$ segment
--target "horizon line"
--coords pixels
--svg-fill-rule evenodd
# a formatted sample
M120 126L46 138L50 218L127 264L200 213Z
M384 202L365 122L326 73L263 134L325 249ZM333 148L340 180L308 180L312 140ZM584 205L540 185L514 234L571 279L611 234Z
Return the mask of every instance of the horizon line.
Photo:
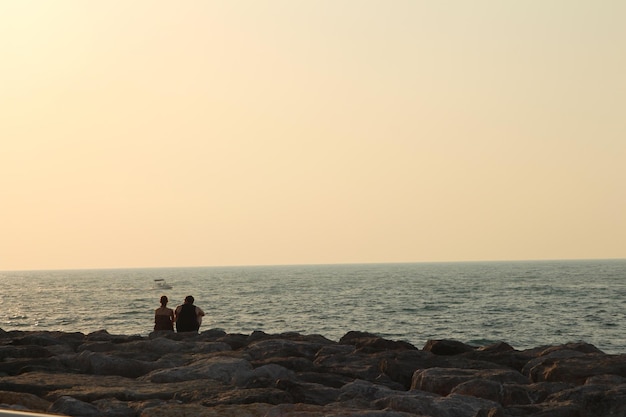
M0 270L0 272L27 272L50 271L81 271L114 270L169 269L233 268L277 267L316 266L339 266L362 265L386 265L419 264L457 264L480 263L512 263L535 262L572 262L576 261L580 262L597 261L624 261L626 258L537 258L535 259L525 259L509 260L505 259L465 260L435 261L414 261L350 262L322 263L303 263L267 264L241 264L207 265L169 266L158 266L102 267L78 267L58 268L12 269Z

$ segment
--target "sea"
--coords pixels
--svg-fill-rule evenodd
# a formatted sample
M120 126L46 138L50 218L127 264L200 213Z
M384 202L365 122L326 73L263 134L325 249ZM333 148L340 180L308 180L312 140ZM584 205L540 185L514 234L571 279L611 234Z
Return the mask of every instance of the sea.
M0 328L4 330L81 332L86 334L100 330L119 335L149 335L153 327L154 311L161 295L167 295L172 308L182 303L185 296L194 295L195 303L207 313L200 330L220 329L228 333L250 334L255 331L270 333L296 332L309 335L318 334L337 341L349 331L371 332L387 339L408 341L420 349L429 339L451 339L477 346L503 341L520 350L541 346L583 341L594 345L606 353L626 353L626 260L550 261L423 263L265 266L25 271L0 271ZM155 288L154 279L164 279L172 289Z

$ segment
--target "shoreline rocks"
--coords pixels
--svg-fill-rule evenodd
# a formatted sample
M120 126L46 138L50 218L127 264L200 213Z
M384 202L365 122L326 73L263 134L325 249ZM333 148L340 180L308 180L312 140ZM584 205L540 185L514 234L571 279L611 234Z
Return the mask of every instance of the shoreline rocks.
M428 340L421 349L406 342L389 340L367 332L350 331L336 342L322 336L294 333L268 334L257 331L250 334L231 334L215 329L196 334L178 334L170 331L154 332L147 337L110 334L104 330L88 334L47 331L4 331L0 329L0 408L74 416L132 417L213 416L287 417L291 416L392 417L533 417L548 416L589 417L626 416L626 354L613 355L605 354L592 345L582 342L518 350L504 342L488 346L471 346L454 340Z

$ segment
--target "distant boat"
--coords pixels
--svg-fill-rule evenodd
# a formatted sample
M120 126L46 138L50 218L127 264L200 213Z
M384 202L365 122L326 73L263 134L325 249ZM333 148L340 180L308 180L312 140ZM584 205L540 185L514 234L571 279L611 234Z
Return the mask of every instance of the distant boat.
M163 279L154 279L154 288L157 289L172 289L172 286L169 284Z

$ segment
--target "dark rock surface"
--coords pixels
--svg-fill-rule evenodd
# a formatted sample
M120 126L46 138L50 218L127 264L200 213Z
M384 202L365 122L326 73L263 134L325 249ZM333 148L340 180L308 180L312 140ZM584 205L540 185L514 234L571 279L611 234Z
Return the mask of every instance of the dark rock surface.
M367 332L350 331L337 342L318 335L253 333L249 335L227 333L215 329L196 334L177 334L173 332L154 332L149 337L112 335L103 330L86 335L79 333L5 331L0 329L0 408L74 416L130 417L211 416L287 417L291 416L380 417L507 417L572 416L585 417L626 416L626 354L608 356L591 345L581 342L519 350L503 342L488 346L471 346L454 340L429 340L421 350L406 342L389 340Z

